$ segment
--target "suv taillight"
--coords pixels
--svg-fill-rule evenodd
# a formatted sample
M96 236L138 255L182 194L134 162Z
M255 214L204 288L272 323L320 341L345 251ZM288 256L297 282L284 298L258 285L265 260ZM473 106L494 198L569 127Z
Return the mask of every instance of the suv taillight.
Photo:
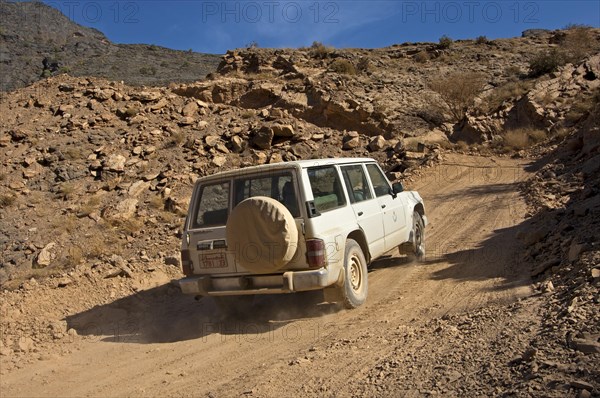
M325 244L323 240L319 239L310 239L306 241L307 245L307 257L308 263L310 268L322 268L325 264Z
M184 249L182 250L181 251L181 258L182 270L185 276L190 276L193 274L192 265L190 259L189 249Z

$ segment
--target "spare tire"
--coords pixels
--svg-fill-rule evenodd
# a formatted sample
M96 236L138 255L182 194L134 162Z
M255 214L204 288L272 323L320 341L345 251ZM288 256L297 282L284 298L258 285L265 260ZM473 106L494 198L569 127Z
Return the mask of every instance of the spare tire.
M269 197L258 196L249 198L239 203L230 214L226 226L226 234L228 249L235 253L236 262L250 272L261 273L267 273L279 270L289 263L294 256L298 246L298 232L294 218L283 204Z

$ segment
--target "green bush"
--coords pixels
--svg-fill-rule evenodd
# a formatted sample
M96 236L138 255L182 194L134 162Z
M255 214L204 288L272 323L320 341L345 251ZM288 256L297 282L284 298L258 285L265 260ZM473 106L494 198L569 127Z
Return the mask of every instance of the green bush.
M543 75L549 73L556 71L559 67L564 65L567 62L565 54L561 51L555 48L549 51L539 53L530 61L529 66L529 75L532 77L538 77Z

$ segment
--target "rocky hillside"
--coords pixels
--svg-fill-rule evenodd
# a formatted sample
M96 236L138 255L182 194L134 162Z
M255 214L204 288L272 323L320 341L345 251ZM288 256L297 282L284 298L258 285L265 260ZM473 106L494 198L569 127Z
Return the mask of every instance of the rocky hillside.
M152 45L121 45L110 42L100 31L78 25L57 10L40 2L12 2L0 0L0 75L0 91L6 91L29 85L39 79L62 73L67 73L74 76L98 76L135 85L165 85L171 82L195 81L214 71L219 61L219 57L215 55L173 50Z
M537 77L531 76L535 58L566 50L575 31L537 32L535 36L494 41L478 40L441 44L408 44L373 50L335 50L317 43L310 48L297 50L251 49L226 53L216 73L208 80L159 88L138 88L98 78L52 77L8 95L2 106L0 146L2 165L0 184L2 228L0 282L5 284L31 274L60 272L87 261L101 261L108 252L128 258L164 258L177 255L177 236L194 180L207 173L254 164L316 157L371 156L380 160L391 178L406 178L406 171L432 161L442 148L513 153L535 142L550 140L557 143L574 133L599 99L600 55L590 56ZM474 89L471 102L456 104L455 89L471 85ZM585 29L588 38L597 49L600 31ZM469 73L472 79L450 84ZM569 182L569 190L578 190L578 182ZM461 101L466 92L458 91Z

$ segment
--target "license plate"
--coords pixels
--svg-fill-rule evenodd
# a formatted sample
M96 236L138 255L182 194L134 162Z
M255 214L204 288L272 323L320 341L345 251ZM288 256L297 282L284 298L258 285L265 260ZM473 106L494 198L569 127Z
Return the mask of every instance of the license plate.
M214 253L210 254L201 254L199 258L200 268L210 269L217 268L226 268L227 266L226 258L224 253Z

